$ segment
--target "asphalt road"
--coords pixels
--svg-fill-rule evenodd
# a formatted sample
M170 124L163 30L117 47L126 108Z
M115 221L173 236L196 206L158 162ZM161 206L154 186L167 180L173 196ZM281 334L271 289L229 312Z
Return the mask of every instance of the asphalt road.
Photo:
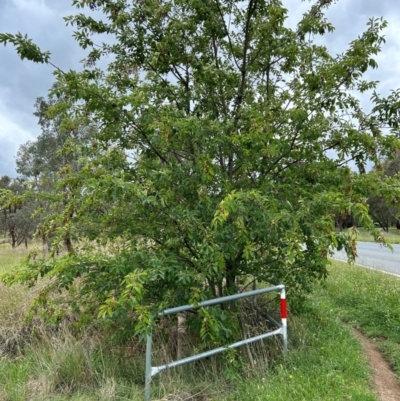
M387 248L375 243L365 242L358 242L357 249L358 259L357 257L356 263L362 265L376 269L386 271L400 276L400 245L396 244L392 245L393 249L393 252ZM334 256L335 258L347 261L346 253L343 251L338 252L336 251Z

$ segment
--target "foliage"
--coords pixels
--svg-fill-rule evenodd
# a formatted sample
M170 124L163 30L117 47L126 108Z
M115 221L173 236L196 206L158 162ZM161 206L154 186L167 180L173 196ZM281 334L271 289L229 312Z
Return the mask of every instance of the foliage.
M64 257L42 262L34 259L23 271L8 277L8 282L31 281L41 275L50 275L55 288L77 289L76 303L81 310L99 311L101 316L119 320L127 316L134 320L136 333L145 333L156 312L167 306L198 302L203 299L233 293L252 276L264 284L279 281L286 284L290 298L302 300L314 281L326 278L328 257L333 248L345 248L352 259L356 252L356 230L336 234L333 224L333 216L350 214L380 241L384 241L368 214L366 198L371 192L396 197L400 190L389 180L377 181L374 175L364 174L366 163L371 160L376 163L399 147L398 91L383 99L375 90L376 83L363 80L366 69L378 67L375 58L384 42L382 31L386 26L384 19L370 19L365 32L351 42L346 52L333 57L317 40L334 29L324 14L333 0L315 0L293 30L286 25L288 11L280 0L250 0L243 2L232 0L142 0L131 3L125 0L72 0L77 8L86 8L84 12L66 18L66 23L77 27L74 35L80 46L88 51L82 71L54 71L58 82L51 95L68 98L68 108L50 108L54 118L62 114L66 124L94 124L97 128L90 146L70 141L63 147L63 153L80 155L81 168L75 171L67 164L60 171L57 185L64 190L58 199L61 210L51 221L60 242L68 238L80 246ZM48 53L38 53L36 46L18 36L2 34L0 42L17 44L18 53L35 61L48 61ZM362 111L357 95L372 89L372 112ZM353 159L360 173L356 175L346 164ZM99 34L107 38L101 45L95 42Z
M18 54L22 60L25 58L34 62L41 63L48 63L50 58L50 52L41 52L38 46L33 43L32 40L27 37L27 35L22 35L20 32L15 35L7 34L0 34L0 43L3 43L5 47L9 43L14 45Z

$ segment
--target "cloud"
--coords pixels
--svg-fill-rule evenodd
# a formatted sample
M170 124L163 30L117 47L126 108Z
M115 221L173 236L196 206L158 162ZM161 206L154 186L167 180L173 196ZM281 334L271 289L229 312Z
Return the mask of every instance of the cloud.
M0 175L4 174L15 175L15 156L19 146L29 140L35 139L40 132L37 123L37 118L33 116L35 99L40 96L46 96L48 90L54 81L53 69L50 65L35 64L27 60L21 61L11 45L0 49ZM0 0L0 20L1 32L18 33L16 32L27 33L30 38L44 50L49 50L52 54L52 61L65 70L79 68L79 60L83 58L82 53L72 37L72 28L66 28L62 17L75 12L70 0Z
M29 140L33 140L34 136L31 131L23 128L17 121L20 121L18 113L14 114L9 112L4 105L5 104L0 103L0 141L1 145L0 150L0 176L7 175L12 177L16 176L15 167L15 158L20 143L25 143Z

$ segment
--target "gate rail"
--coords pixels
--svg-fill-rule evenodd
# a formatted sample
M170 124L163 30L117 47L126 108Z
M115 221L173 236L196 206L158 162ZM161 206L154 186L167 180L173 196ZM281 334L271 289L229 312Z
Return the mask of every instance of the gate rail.
M145 384L145 400L149 401L151 397L151 378L160 372L166 369L179 366L188 363L217 354L227 350L235 348L267 338L276 335L282 335L284 352L288 351L287 330L287 316L286 295L285 286L281 284L272 287L268 287L243 293L207 300L196 305L185 305L167 309L157 315L160 317L170 315L186 311L214 305L239 299L275 291L280 291L281 320L280 324L268 316L268 320L279 328L273 331L239 341L227 346L220 347L178 360L159 366L151 366L152 350L152 335L151 331L147 336L146 353Z

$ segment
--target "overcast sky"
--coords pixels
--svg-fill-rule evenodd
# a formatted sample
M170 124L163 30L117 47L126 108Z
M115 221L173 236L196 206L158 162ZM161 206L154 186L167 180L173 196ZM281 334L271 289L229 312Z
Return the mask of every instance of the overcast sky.
M34 110L33 105L37 96L45 96L53 81L52 68L47 65L39 65L20 60L11 46L4 47L0 46L0 176L5 175L15 176L15 156L20 145L30 140L34 140L40 133L36 118L32 114ZM380 81L379 92L384 94L400 86L400 8L398 0L340 0L329 10L328 17L337 29L334 33L325 37L329 48L336 53L343 53L349 43L365 30L369 17L383 17L390 23L385 33L387 41L378 59L379 69L368 73L368 78ZM0 0L0 33L27 33L42 49L51 51L53 63L65 70L79 68L79 62L84 54L75 43L70 26L66 28L62 17L75 13L75 8L71 7L72 0ZM303 12L309 7L309 3L298 0L287 0L283 2L291 11L289 23L294 26ZM367 97L363 103L367 103Z

